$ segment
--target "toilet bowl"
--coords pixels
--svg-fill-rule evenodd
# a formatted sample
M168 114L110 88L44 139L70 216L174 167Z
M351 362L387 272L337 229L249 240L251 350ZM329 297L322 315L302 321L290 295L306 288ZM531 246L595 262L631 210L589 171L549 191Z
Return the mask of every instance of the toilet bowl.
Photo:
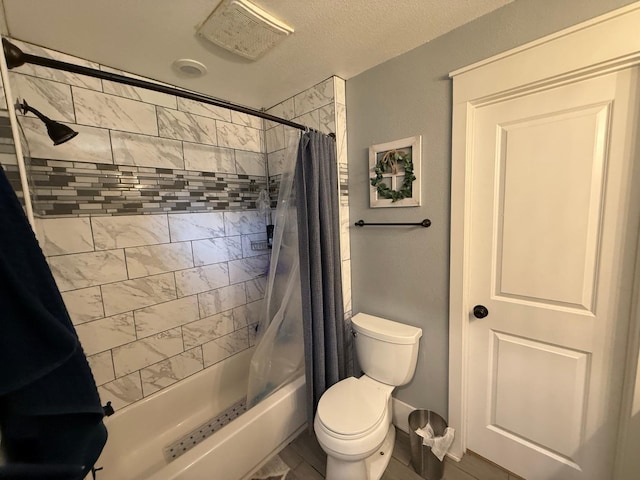
M392 392L396 386L408 383L414 374L417 357L418 342L422 333L421 329L360 313L352 318L358 361L365 374L359 378L349 377L330 387L322 396L319 402L314 422L314 430L320 446L327 454L326 480L379 480L390 460L395 438L395 429L392 424Z
M327 455L327 469L326 478L334 480L363 480L371 478L367 472L370 468L366 461L370 457L386 456L382 471L386 468L393 444L392 438L386 452L381 449L391 429L395 433L391 424L391 393L394 387L381 384L367 377L358 378L350 377L334 385L321 397L314 423L314 429L319 443Z

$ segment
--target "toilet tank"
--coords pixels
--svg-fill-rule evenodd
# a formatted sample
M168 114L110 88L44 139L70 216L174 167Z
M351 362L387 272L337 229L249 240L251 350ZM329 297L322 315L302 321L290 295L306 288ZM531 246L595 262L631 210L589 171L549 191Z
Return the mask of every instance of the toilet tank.
M422 335L422 329L363 313L358 313L352 317L352 326L355 336L355 346L357 358L361 368L366 375L380 382L390 385L399 386L408 383L414 375L417 360L419 341Z

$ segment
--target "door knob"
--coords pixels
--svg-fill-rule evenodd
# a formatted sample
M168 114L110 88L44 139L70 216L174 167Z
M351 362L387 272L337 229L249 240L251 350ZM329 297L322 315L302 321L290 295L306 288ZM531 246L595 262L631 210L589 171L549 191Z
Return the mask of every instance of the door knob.
M481 305L475 305L473 309L473 314L476 318L480 319L485 317L488 316L489 312L487 308L485 306Z

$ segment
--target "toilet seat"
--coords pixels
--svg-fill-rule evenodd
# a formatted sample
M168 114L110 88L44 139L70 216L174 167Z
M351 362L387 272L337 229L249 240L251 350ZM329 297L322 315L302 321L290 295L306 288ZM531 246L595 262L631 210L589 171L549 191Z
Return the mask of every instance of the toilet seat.
M388 405L388 397L383 390L376 388L375 384L350 377L335 384L324 393L319 402L317 410L317 419L328 435L342 439L356 439L365 436L375 429L383 420L386 416Z

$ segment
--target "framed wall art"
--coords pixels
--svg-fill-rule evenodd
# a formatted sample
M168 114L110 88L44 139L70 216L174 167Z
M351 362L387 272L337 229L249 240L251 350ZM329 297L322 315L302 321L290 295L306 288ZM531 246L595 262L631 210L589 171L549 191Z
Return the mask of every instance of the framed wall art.
M412 207L421 205L420 173L421 161L421 136L416 136L385 143L369 146L369 162L370 208L385 207Z

